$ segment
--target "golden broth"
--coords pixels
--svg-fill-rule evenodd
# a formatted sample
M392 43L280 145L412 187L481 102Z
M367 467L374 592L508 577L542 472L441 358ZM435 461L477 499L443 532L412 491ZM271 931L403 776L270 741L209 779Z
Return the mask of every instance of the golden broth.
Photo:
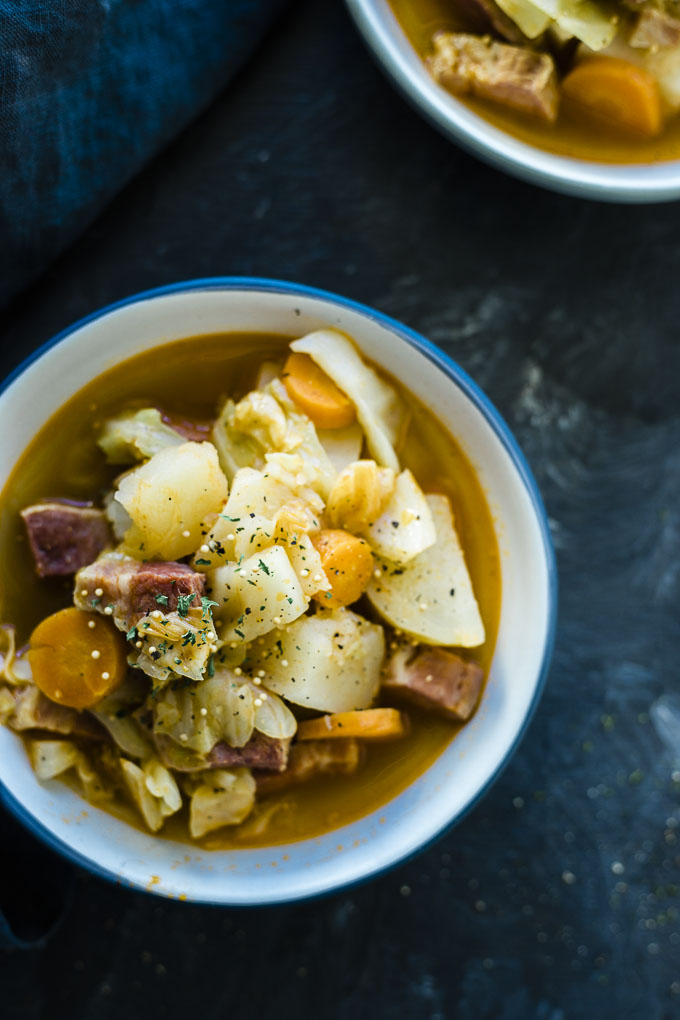
M253 386L258 368L264 359L282 360L290 337L256 334L228 334L191 338L149 351L112 368L79 391L47 423L24 452L0 496L0 556L3 567L0 585L0 621L15 624L20 644L26 641L35 625L47 615L72 603L72 581L37 579L19 510L45 496L99 501L121 469L106 464L95 440L99 423L129 406L155 405L178 418L203 421L213 417L221 396L245 394ZM262 800L253 821L206 837L198 843L208 849L272 845L320 835L363 816L396 796L434 761L459 728L426 712L409 709L413 729L407 739L368 747L366 763L360 771L350 776L323 777ZM415 397L406 395L413 414L405 444L399 452L402 464L412 470L425 490L444 493L450 498L487 635L486 643L474 652L474 657L488 672L498 629L501 594L499 552L489 508L472 466L457 443ZM188 840L184 813L169 819L162 836ZM112 804L111 811L137 827L140 819L125 802ZM258 814L274 802L282 804L263 831L257 831Z
M494 126L535 147L560 155L584 160L623 164L662 162L680 158L680 117L671 118L660 135L652 139L632 138L608 129L606 124L590 123L564 105L556 125L547 124L536 118L516 112L492 102L466 96L456 98ZM469 31L464 18L455 11L455 0L390 0L390 4L408 39L423 58L432 52L432 37L436 31Z

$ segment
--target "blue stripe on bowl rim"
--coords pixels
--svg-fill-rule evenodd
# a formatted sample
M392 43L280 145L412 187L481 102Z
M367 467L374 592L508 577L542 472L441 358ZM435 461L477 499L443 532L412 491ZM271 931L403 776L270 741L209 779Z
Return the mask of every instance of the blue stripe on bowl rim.
M296 895L286 899L255 901L251 904L231 904L226 901L192 901L213 906L248 909L324 897L346 888L360 885L405 863L424 851L466 817L485 795L500 776L517 750L528 729L544 690L554 647L558 602L558 581L556 561L547 515L538 486L522 450L506 422L487 396L461 367L429 340L391 317L364 304L322 289L290 282L258 277L209 277L170 284L138 293L110 304L82 318L57 334L30 354L0 384L0 397L32 364L66 338L90 323L126 306L178 293L206 290L238 290L276 293L313 299L355 312L384 327L419 351L459 387L483 416L507 452L528 493L540 528L548 580L548 620L540 670L532 700L520 729L501 762L467 806L416 849L399 857L383 867L342 883L330 885L328 889L310 896ZM80 853L52 833L36 818L0 783L0 802L34 835L60 854L91 873L112 882L156 895L168 895L162 888L145 886L125 879Z

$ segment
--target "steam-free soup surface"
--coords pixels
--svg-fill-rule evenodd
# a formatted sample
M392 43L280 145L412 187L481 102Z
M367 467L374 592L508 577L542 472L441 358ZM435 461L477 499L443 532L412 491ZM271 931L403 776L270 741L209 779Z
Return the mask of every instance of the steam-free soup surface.
M290 337L255 334L204 336L173 343L118 365L83 389L53 416L27 449L10 478L0 500L0 551L3 567L0 589L0 620L15 623L20 643L25 641L42 618L72 603L72 581L37 579L19 513L23 507L47 496L99 501L121 469L107 465L96 442L97 424L127 407L155 405L179 419L209 422L221 397L227 394L239 397L253 387L258 367L265 359L283 360ZM316 836L361 817L392 799L432 763L458 731L452 723L416 709L409 709L413 729L408 739L380 745L368 745L366 765L351 776L322 777L263 800L263 805L280 804L266 826L259 828L260 812L239 827L226 828L199 841L208 848L263 846ZM408 396L412 419L401 458L426 491L443 493L450 498L486 632L486 642L470 656L488 671L497 634L500 605L500 572L498 548L489 509L474 470L458 444L419 402ZM161 835L186 840L186 818L178 815L168 821ZM111 809L138 827L140 818L121 800Z
M633 163L652 163L680 158L680 117L676 115L669 117L663 129L656 137L650 138L613 129L603 120L590 120L567 103L562 103L556 124L545 123L531 115L519 113L498 103L466 96L457 98L469 108L496 127L535 147L560 155L591 161L622 164ZM431 54L433 37L438 31L453 32L476 31L465 12L467 5L459 5L456 0L390 0L391 6L408 39L423 59Z

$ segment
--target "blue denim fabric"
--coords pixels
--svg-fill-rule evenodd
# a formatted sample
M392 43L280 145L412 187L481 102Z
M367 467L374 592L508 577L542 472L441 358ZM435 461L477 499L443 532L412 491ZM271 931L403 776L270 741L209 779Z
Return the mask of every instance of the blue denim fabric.
M0 0L0 306L19 291L100 212L121 187L210 101L245 60L285 0ZM71 869L26 833L0 809L0 831L7 882L0 882L0 946L22 948L40 944L55 925L71 885ZM20 926L15 925L23 902L32 904Z
M0 275L0 306L22 288L101 211L116 192L212 99L244 61L285 0L0 0L0 242L3 259Z

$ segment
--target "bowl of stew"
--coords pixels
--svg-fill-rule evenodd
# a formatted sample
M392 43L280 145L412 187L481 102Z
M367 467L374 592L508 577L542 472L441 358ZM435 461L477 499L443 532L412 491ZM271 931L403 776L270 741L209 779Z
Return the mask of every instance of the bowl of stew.
M563 192L607 201L648 202L676 199L680 193L680 10L674 0L540 0L348 0L348 6L367 42L398 87L440 130L492 165L530 181Z
M0 598L0 789L3 803L50 845L91 870L125 884L192 901L247 905L302 899L369 877L419 850L476 804L515 749L539 698L551 652L556 609L555 565L546 517L534 479L511 433L489 401L459 367L417 333L371 309L332 294L274 280L218 279L180 284L132 297L80 321L45 346L6 383L0 397L5 439L0 456L0 546L4 567Z

